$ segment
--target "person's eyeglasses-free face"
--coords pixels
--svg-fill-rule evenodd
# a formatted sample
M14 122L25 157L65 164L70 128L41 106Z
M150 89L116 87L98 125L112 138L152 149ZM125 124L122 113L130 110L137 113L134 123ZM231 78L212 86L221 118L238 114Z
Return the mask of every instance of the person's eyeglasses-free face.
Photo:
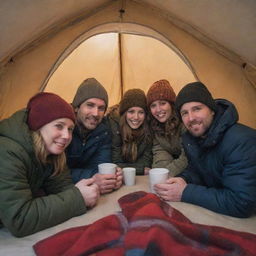
M183 104L180 110L180 114L183 122L188 131L194 136L196 137L200 137L204 135L210 127L214 117L214 111L212 111L209 107L202 103L198 102L189 102L184 104Z
M150 105L150 109L152 116L158 120L159 122L164 123L169 119L172 113L172 109L171 105L168 101L164 100L156 100Z
M74 124L72 120L68 118L61 118L53 121L43 126L39 129L41 135L44 141L46 149L47 150L49 154L53 154L57 155L62 153L70 143L72 139L72 133L74 128Z
M143 123L145 119L145 114L146 116L144 109L140 107L130 107L126 112L126 120L131 129L138 129Z
M104 101L104 100L97 98L90 98L82 103L79 107L75 109L75 110L77 114L77 121L81 124L87 129L90 130L94 130L101 122L104 116L106 109L106 105Z

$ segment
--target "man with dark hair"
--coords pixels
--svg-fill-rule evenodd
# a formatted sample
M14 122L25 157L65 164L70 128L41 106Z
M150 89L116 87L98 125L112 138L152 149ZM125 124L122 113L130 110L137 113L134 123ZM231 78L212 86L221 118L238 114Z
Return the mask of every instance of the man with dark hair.
M98 164L111 162L111 132L104 115L108 105L108 94L104 87L94 78L88 78L82 82L77 91L72 102L76 115L76 124L73 135L72 141L67 150L67 162L70 169L73 181L75 183L82 179L85 179L93 177L96 183L99 187L102 194L110 192L120 187L122 183L122 178L121 169L117 168L116 174L98 174Z
M176 177L168 179L167 184L156 185L156 191L161 198L165 200L176 201L181 201L201 206L216 212L237 217L247 217L255 213L256 205L256 130L238 123L238 114L234 105L227 100L221 99L214 100L205 85L200 82L194 82L187 85L181 89L176 99L176 109L188 131L182 137L184 147L189 163L187 168L180 174Z

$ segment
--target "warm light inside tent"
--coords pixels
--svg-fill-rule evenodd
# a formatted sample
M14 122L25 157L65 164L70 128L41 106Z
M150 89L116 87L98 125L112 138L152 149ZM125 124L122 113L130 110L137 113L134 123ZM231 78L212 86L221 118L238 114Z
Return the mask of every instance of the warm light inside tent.
M192 72L177 53L160 41L150 37L127 34L121 34L120 38L117 33L104 33L92 37L80 44L59 66L48 81L45 91L55 92L71 102L77 88L80 83L85 79L89 77L94 77L104 85L108 92L110 97L110 106L117 103L121 97L121 80L123 89L125 91L131 88L140 88L147 91L150 85L155 81L163 78L169 80L177 93L182 86L189 82L196 80Z

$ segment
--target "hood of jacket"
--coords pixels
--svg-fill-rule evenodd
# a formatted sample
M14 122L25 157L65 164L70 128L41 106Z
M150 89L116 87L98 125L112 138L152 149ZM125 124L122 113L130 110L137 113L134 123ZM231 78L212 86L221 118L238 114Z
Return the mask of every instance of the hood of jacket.
M117 104L113 106L108 109L108 111L107 115L106 115L108 119L118 123L120 122L119 106L119 104Z
M216 99L215 102L217 106L217 110L215 114L215 116L211 125L205 137L203 138L192 138L193 136L187 132L185 136L189 136L192 140L196 140L203 148L208 148L213 146L217 144L221 140L227 129L228 129L235 124L236 124L239 118L238 112L237 112L236 108L233 103L227 100L223 99Z
M18 111L15 113L9 118L5 119L0 122L0 136L4 137L16 142L17 144L21 145L24 149L24 150L30 154L34 151L32 146L33 144L31 135L30 131L26 122L27 118L27 113L26 108L22 110Z

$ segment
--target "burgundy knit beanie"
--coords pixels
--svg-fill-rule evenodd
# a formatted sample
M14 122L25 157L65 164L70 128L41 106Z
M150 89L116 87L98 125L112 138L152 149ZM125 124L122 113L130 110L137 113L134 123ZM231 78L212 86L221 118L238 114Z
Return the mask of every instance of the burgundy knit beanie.
M147 93L147 102L148 108L154 101L159 100L165 100L171 103L175 102L176 96L176 95L173 89L168 81L164 79L152 83L154 84L149 88L149 89Z
M147 111L147 107L146 98L144 91L140 89L131 89L127 91L126 91L124 95L122 100L120 101L119 110L120 116L130 108L133 107L141 107L145 112Z
M38 130L40 128L46 124L54 120L61 118L70 118L75 124L75 115L72 106L59 96L55 94L51 93L44 92L40 92L31 98L27 104L28 116L27 122L30 129L34 131Z

